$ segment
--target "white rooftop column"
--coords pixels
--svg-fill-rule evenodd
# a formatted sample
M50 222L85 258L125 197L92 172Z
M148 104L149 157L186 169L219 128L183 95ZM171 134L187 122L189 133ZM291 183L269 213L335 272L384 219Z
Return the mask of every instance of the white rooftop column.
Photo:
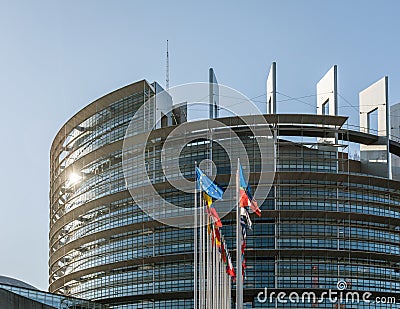
M392 178L392 174L389 149L389 121L388 92L388 77L387 75L359 93L360 127L361 132L372 134L381 137L379 145L360 145L360 155L362 166L362 171L384 177Z
M391 139L397 142L400 142L400 103L397 103L397 104L390 106L390 135L389 133L390 139ZM394 154L390 154L392 169L392 178L396 180L400 180L400 157Z
M162 88L163 87L156 82L152 82L151 86L153 90L156 95L150 98L150 103L152 101L153 111L149 110L145 110L145 117L154 117L154 120L148 122L151 123L159 119L160 121L157 122L155 127L156 129L172 125L172 116L173 116L171 112L173 103L172 98L169 93Z
M328 71L319 81L316 86L317 110L318 115L338 116L337 87L337 65L333 65ZM338 144L338 138L336 133L333 137L318 138L318 142L322 144L318 146L320 150L321 149L329 144L336 145ZM326 149L332 151L332 147ZM331 133L327 130L327 134ZM337 147L333 150L337 151ZM324 126L324 124L321 125Z
M277 113L276 106L276 62L273 62L270 68L266 84L267 96L267 113L271 114L275 114Z
M316 88L317 94L317 114L322 115L329 115L334 116L338 115L337 92L337 65L334 65L321 79L317 84Z

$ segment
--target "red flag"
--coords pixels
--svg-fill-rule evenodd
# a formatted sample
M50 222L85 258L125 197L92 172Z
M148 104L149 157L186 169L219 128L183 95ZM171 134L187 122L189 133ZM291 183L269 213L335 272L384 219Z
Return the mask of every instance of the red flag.
M253 212L257 214L260 218L261 214L261 211L256 200L253 198L250 203L250 205L249 205Z
M227 267L227 271L228 275L229 275L234 278L236 277L236 275L234 269L230 267Z
M253 198L249 198L249 196L244 189L241 188L240 191L240 198L239 205L242 207L247 207L249 206L252 210L255 213L259 216L261 216L261 211L256 200Z
M214 223L217 227L222 227L222 223L219 217L217 212L216 212L215 208L211 207L210 207L208 211L209 211L209 213L213 219Z
M224 263L226 263L227 262L226 255L225 243L226 242L222 241L221 246L221 257Z
M227 265L228 263L226 270L226 271L228 274L229 275L233 278L234 281L236 277L236 276L233 265L231 259L229 252L227 252Z
M242 266L242 275L244 280L245 274L245 269L247 268L246 263L246 261L243 257Z
M245 207L250 206L250 201L247 194L246 193L244 189L240 188L240 199L239 204L241 207Z

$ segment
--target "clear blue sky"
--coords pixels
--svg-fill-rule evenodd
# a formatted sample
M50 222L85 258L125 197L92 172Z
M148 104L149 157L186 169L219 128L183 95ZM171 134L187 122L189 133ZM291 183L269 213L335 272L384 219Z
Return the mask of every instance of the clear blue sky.
M267 71L272 61L277 61L278 75L278 91L294 97L315 95L315 84L333 64L337 64L339 72L339 93L354 105L358 105L358 92L385 75L389 76L390 103L400 102L400 49L398 15L400 8L399 1L295 1L220 1L103 1L99 0L37 1L0 0L0 70L2 150L0 154L2 165L0 181L1 236L0 273L22 279L42 289L47 289L48 232L49 150L53 137L65 121L81 108L100 96L127 84L144 78L165 84L165 40L170 40L170 86L196 81L207 81L209 66L214 67L219 81L240 91L251 98L264 93ZM313 112L310 106L294 101L280 104L277 112ZM352 113L352 123L358 122L354 108L338 108L341 114ZM303 99L315 104L315 97ZM338 104L348 106L342 99Z

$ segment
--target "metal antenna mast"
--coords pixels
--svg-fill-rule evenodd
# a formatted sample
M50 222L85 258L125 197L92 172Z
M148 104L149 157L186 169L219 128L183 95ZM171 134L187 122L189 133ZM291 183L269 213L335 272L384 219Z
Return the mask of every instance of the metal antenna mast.
M166 58L166 89L168 92L169 88L169 58L168 43L168 39L167 41Z

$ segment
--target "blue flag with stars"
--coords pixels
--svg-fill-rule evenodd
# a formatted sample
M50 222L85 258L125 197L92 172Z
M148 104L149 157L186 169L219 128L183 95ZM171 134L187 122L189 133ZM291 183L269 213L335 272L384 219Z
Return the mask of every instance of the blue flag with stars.
M197 167L196 168L196 177L200 190L204 191L206 194L213 198L218 200L222 198L223 194L223 190L214 182L209 178L208 178L202 170Z

